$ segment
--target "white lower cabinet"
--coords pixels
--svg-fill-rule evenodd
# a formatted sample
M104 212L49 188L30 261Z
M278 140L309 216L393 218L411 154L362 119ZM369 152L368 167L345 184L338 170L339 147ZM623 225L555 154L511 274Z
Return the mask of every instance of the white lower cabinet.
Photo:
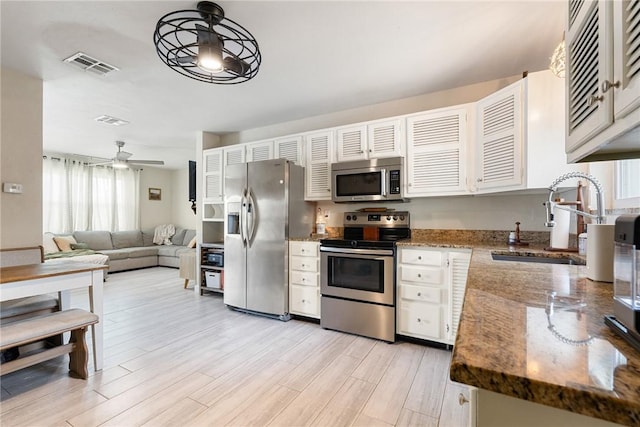
M319 242L311 242L293 241L289 243L289 313L314 318L320 318L320 293L319 270Z
M466 284L466 278L471 252L470 250L454 250L439 248L420 248L402 247L399 251L397 282L397 334L453 345L462 304L462 297Z

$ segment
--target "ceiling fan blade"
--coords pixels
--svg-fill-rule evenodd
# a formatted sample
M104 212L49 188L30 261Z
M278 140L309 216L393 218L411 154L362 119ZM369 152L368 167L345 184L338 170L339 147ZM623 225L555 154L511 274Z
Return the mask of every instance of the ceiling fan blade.
M107 161L94 163L87 164L91 167L96 166L111 165L113 162L113 160L111 160Z
M128 159L128 158L132 156L132 153L122 151L118 151L116 154L116 159L119 160L124 161Z
M127 163L139 164L156 165L164 165L164 161L152 160L128 160Z

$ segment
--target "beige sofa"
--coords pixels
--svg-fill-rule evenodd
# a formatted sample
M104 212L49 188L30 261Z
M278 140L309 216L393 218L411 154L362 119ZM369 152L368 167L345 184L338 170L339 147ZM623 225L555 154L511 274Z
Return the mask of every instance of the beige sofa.
M100 231L76 231L71 234L77 243L84 243L91 250L108 256L109 272L115 272L155 266L162 266L178 268L180 254L191 251L195 251L195 247L188 247L195 236L195 230L191 229L176 228L175 234L170 238L172 245L157 245L153 243L154 229L122 231L118 232ZM62 258L70 261L74 258Z

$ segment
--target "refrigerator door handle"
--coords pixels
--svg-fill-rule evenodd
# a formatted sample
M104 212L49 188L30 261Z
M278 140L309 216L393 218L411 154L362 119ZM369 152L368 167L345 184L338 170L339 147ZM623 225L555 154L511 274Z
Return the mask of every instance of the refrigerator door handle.
M239 227L241 238L243 244L243 248L247 246L247 239L246 222L247 200L247 190L243 189L241 197L241 206L239 218L240 216L240 223Z
M249 188L247 195L248 196L247 219L247 244L251 247L251 242L254 236L255 230L255 224L257 220L256 206L255 202L251 188Z

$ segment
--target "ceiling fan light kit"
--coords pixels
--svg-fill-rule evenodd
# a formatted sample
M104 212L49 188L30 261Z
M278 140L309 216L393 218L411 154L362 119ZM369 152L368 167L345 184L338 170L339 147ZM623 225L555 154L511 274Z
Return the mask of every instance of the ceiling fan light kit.
M110 160L105 162L93 163L88 166L110 166L117 169L125 169L130 167L130 165L164 165L164 161L156 160L140 160L130 159L133 153L122 151L122 147L125 145L125 141L116 141L115 143L118 149L115 156Z
M197 4L197 10L181 10L166 14L158 21L154 34L154 42L158 56L169 67L180 74L199 81L218 84L235 84L248 81L257 75L261 61L261 56L258 44L250 32L239 24L225 17L223 9L213 2L202 1Z

